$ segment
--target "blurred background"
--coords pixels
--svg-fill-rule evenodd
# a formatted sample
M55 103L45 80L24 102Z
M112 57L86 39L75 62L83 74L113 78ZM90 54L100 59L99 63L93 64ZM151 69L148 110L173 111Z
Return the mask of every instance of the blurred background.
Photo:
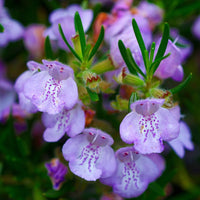
M0 199L5 200L10 199L17 200L28 199L26 200L60 199L64 200L73 199L101 199L104 193L106 194L112 191L110 187L102 185L99 181L95 182L87 182L69 172L67 176L67 180L59 191L53 190L44 163L55 157L61 157L60 151L63 141L55 143L44 143L42 139L42 135L44 128L38 119L40 114L35 114L34 116L27 118L25 128L24 127L24 119L11 117L0 124ZM175 0L171 1L161 0L148 1L154 3L162 8L164 12L164 22L168 22L170 27L178 29L179 34L191 42L193 50L192 53L183 64L185 79L191 72L193 76L191 80L187 86L174 97L180 103L181 111L184 116L184 120L191 129L192 139L195 146L194 151L186 151L185 157L181 159L172 151L167 152L165 157L167 166L165 172L156 182L157 184L152 184L145 193L136 199L142 199L191 200L200 199L200 40L192 32L192 27L195 21L200 14L200 0ZM8 10L11 17L21 23L25 28L33 24L41 24L46 27L50 26L49 15L52 11L58 8L64 8L71 4L76 3L89 6L94 10L94 18L101 12L109 12L113 3L103 4L92 4L86 1L44 0L5 0L4 5ZM0 60L6 68L6 78L14 83L18 76L27 69L26 62L34 58L34 60L40 62L45 52L41 52L40 56L31 55L28 51L23 40L19 40L10 42L5 46L0 48ZM170 88L178 84L176 82L166 81L165 86ZM21 133L17 133L13 124L23 129ZM107 199L119 199L119 197L112 196ZM157 27L157 30L162 30L162 24ZM140 1L134 1L133 5L137 5ZM89 31L92 35L92 25Z

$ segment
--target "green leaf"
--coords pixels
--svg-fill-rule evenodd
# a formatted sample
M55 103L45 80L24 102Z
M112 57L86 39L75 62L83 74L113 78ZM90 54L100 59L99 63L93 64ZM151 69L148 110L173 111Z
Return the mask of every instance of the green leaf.
M97 93L95 92L94 92L87 87L86 88L88 93L92 101L98 101L99 99L99 97Z
M52 49L49 37L48 35L45 40L45 55L47 59L49 59L53 60L54 58Z
M66 51L62 49L59 49L58 52L58 60L63 63L67 63L67 61L68 55ZM78 60L77 62L79 63Z
M130 107L132 103L138 100L138 96L136 92L133 92L131 95L130 100L129 98L128 108L128 112L131 112L131 108Z
M146 70L147 70L148 67L145 53L145 49L147 52L146 46L145 48L145 44L140 31L136 21L137 20L133 19L132 22L133 29L137 40L142 54Z
M173 94L174 94L180 91L181 90L188 84L192 77L192 73L189 74L189 75L184 81L174 88L173 88L169 91Z
M4 163L0 162L0 176L1 176L3 168L3 164Z
M151 65L154 57L155 47L155 42L152 42L151 48L150 51L150 63Z
M21 157L25 157L29 155L30 154L30 150L27 144L23 139L18 136L19 137L16 137L17 144L19 151L21 155Z
M56 198L56 199L61 197L63 194L63 192L59 190L60 191L56 191L52 189L50 190L49 190L43 194L45 197L50 198Z
M149 70L150 65L149 56L148 50L144 50L144 53L146 65L146 69Z
M0 33L4 32L4 28L2 24L0 24Z
M149 189L151 190L160 196L165 196L165 192L163 188L157 183L155 182L153 182L149 184Z
M126 48L121 40L118 41L118 46L123 59L125 62L129 70L129 72L135 75L137 75L137 73L135 69L132 65L129 60L130 60L127 54Z
M79 56L74 50L68 42L63 32L62 28L60 24L58 24L60 35L61 33L62 39L63 39L65 43L76 58L81 62L82 62L81 58Z
M78 32L80 40L81 45L81 49L83 57L84 57L85 53L86 43L85 35L82 23L80 16L78 12L75 13L74 21L75 27L77 32Z
M157 64L160 64L161 61L165 59L171 55L169 52L168 54L155 60L154 61L151 65L150 68L153 68L157 67ZM158 68L156 68L156 69L157 69Z
M94 56L98 49L103 40L104 36L104 29L102 25L101 29L98 39L90 54L88 60L88 61Z
M43 195L41 190L35 185L33 191L33 200L46 200L46 199Z
M129 48L127 48L127 54L129 61L131 65L135 70L137 72L143 76L145 78L147 77L145 75L140 68L136 63Z
M165 23L164 30L160 45L157 52L155 59L156 60L162 57L163 57L164 54L166 50L168 42L169 36L169 27L168 23ZM160 63L161 62L157 62L157 64L152 67L151 67L150 71L151 69L152 76L158 67Z

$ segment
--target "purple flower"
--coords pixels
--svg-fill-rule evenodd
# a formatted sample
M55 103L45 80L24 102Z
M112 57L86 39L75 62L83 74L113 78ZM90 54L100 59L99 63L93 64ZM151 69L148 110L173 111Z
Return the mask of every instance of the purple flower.
M45 37L43 35L45 28L45 26L40 24L32 24L25 29L24 34L24 44L27 50L30 52L31 56L36 57L34 58L42 57L44 54L44 49Z
M94 181L100 178L105 178L111 176L114 171L116 166L116 162L113 149L109 146L113 144L113 138L106 133L98 129L92 128L88 128L83 131L83 134L74 137L67 140L63 147L62 151L65 159L69 162L69 166L72 172L78 176L86 180L90 181Z
M3 78L1 78L0 81L0 120L3 116L6 109L10 110L11 107L15 100L16 94L12 85L9 81Z
M45 36L49 35L50 39L54 40L58 40L58 44L60 47L65 49L68 50L68 48L64 42L59 32L58 25L59 24L61 24L63 30L66 38L71 45L72 45L72 43L71 38L75 36L74 19L75 12L78 11L80 15L83 25L84 31L86 31L88 30L91 23L92 22L93 14L92 10L86 9L87 10L83 10L79 5L74 4L72 5L71 5L65 9L61 8L62 9L58 9L52 12L49 18L50 23L52 24L51 27L46 30L45 35Z
M19 76L15 83L15 86L14 87L16 91L18 94L19 99L19 103L22 109L26 110L29 113L34 113L38 111L38 110L35 105L30 101L32 100L30 100L24 96L24 87L27 82L28 79L32 76L34 72L33 72L29 70L30 71L26 71Z
M194 148L194 146L191 140L191 135L189 127L185 124L187 123L181 121L180 124L180 131L179 136L175 139L171 141L168 142L170 145L174 150L179 157L182 158L184 157L185 151L184 149L193 150Z
M161 62L155 73L155 76L160 77L158 78L162 79L172 78L176 80L181 81L183 77L183 70L179 71L180 68L182 68L181 63L182 58L180 49L173 43L169 40L168 43L166 50L165 55L169 53L170 53L170 56L167 58L161 61ZM160 41L159 43L156 43L155 52L155 56L158 49ZM179 72L178 73L178 74L175 73Z
M148 21L143 17L137 14L134 15L127 11L128 12L123 12L125 13L121 16L118 16L118 17L115 21L108 25L107 26L105 30L105 40L106 42L111 44L114 40L116 44L116 38L113 39L113 37L119 37L118 38L117 42L123 33L127 35L128 39L129 39L133 40L128 43L130 43L134 40L136 39L134 35L133 29L131 23L132 19L134 18L136 21L140 29L142 35L147 46L148 47L152 40L152 35ZM133 33L130 35L128 34ZM133 39L130 38L133 37Z
M200 40L200 16L198 16L195 21L192 27L192 32L196 38Z
M14 41L19 39L22 38L24 30L23 26L17 21L11 18L8 13L6 9L3 7L4 3L4 1L1 1L0 4L0 24L2 24L4 28L4 32L0 33L0 46L4 47L5 46L11 41Z
M179 157L183 158L185 153L185 150L183 149L193 150L194 148L194 146L191 140L191 135L190 130L186 123L182 121L180 121L180 132L178 137L173 140L172 140L168 142L169 144L174 150ZM178 120L180 120L181 117L180 108L179 106L176 106L171 109L170 110L171 114Z
M154 26L158 24L162 21L163 15L163 10L156 5L152 3L150 3L146 1L142 1L138 6L137 9L139 13L139 15L141 15L149 20L149 22L152 28L154 28Z
M54 190L59 190L61 186L65 180L65 175L67 174L67 170L68 171L66 166L59 161L59 159L55 158L53 159L48 163L45 163L45 166L48 171L48 174L51 179L53 186Z
M164 103L164 99L147 99L143 100L139 100L131 104L132 113L131 111L123 120L120 125L120 135L123 141L127 143L133 143L136 150L143 154L154 153L161 153L164 149L163 141L169 141L178 137L179 131L179 121L172 115L168 109L161 107Z
M113 192L125 198L129 198L136 197L142 194L147 188L149 183L152 182L161 175L165 167L165 163L162 157L157 154L143 155L138 153L134 148L135 147L126 147L118 150L115 155L116 155L117 163L117 167L115 171L111 177L105 178L101 178L100 181L105 184L113 187Z
M16 83L15 87L18 93L24 95L25 99L28 99L38 110L42 112L46 112L49 114L56 114L65 109L70 109L77 103L78 99L78 92L76 83L74 79L73 69L68 66L61 63L57 61L52 61L42 60L43 64L40 64L33 61L28 62L28 66L30 70L21 75L18 79Z
M138 65L142 68L144 65L142 56L136 37L133 31L133 30L132 26L128 26L124 31L111 39L110 40L110 54L113 61L116 67L122 67L126 66L126 65L122 57L118 47L118 41L121 40L122 40L125 46L131 50L133 57ZM140 32L142 33L147 49L150 44L152 40L152 34L149 28L144 28L140 30L142 31ZM137 16L135 16L137 21L140 22L139 26L149 27L147 22L144 18Z
M186 60L191 54L193 50L193 46L191 42L182 36L180 35L178 30L174 28L171 28L170 31L170 36L173 37L174 41L175 39L175 43L177 42L182 45L177 45L179 44L175 45L178 47L181 52L181 63L185 61L186 61Z
M51 115L47 113L43 113L42 118L43 122L46 127L46 129L43 136L45 141L50 142L55 142L59 140L65 133L66 132L68 136L72 137L82 132L84 128L85 124L85 117L84 112L81 106L82 106L81 103L79 103L76 105L71 109L70 110L64 109L57 114L55 115Z

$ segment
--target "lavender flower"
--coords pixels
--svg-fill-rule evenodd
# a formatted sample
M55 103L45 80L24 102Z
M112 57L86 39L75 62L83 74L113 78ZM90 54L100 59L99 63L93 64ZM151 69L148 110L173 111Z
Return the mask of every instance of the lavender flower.
M182 58L180 49L172 42L169 39L168 44L166 50L165 55L169 53L170 53L170 56L167 58L161 61L161 62L155 73L155 76L160 77L158 78L162 79L172 78L176 80L181 81L183 77L183 72L182 68L181 63ZM159 41L156 45L155 56L159 46Z
M67 170L68 171L66 166L59 161L59 159L55 158L53 159L48 163L45 163L45 166L48 171L48 174L51 179L53 186L54 190L59 190L61 186L65 180L65 175L67 174Z
M200 40L200 16L198 16L195 21L192 27L192 32L196 38Z
M17 21L11 18L8 13L6 9L3 7L4 3L4 1L1 1L0 4L0 24L2 24L4 28L4 32L0 33L0 46L4 47L5 46L11 41L14 41L19 39L22 38L24 30L23 26Z
M132 147L127 147L119 149L116 153L117 165L117 167L115 172L111 177L105 178L101 178L100 181L105 184L113 187L113 192L125 198L129 198L136 197L142 194L147 188L149 183L152 182L161 175L165 167L165 164L163 158L157 154L144 155L140 154Z
M113 144L113 138L106 133L98 129L92 128L88 128L83 131L83 134L74 137L67 140L63 147L62 151L65 159L69 162L69 166L72 172L78 176L86 180L90 181L94 181L100 178L104 178L108 177L112 175L114 171L116 166L116 162L113 149L109 146Z
M137 7L137 9L139 13L139 15L140 15L148 19L149 23L150 24L153 29L154 27L154 26L158 24L162 21L163 15L163 10L156 5L152 3L150 3L146 1L142 1Z
M45 141L50 142L54 142L59 140L64 134L66 132L68 136L72 137L82 132L84 128L85 124L85 117L83 109L80 107L82 106L81 103L79 103L76 105L71 109L70 110L64 109L59 113L55 115L51 115L47 113L43 113L42 117L44 125L45 125L47 129L45 131L43 136Z
M72 43L71 38L75 36L74 17L76 11L78 11L82 20L84 31L87 31L92 21L93 15L93 14L92 10L88 9L84 10L78 5L74 4L72 5L71 5L65 9L58 9L52 12L49 18L50 23L52 24L51 27L46 30L45 35L45 36L49 35L50 39L59 41L58 42L58 45L62 48L69 50L65 43L64 42L59 32L58 28L58 24L61 24L65 36L69 43L72 45Z
M33 72L29 70L30 71L26 71L19 76L15 83L14 87L16 91L18 94L19 99L19 103L22 109L23 109L30 113L34 113L38 111L38 110L35 105L30 101L32 100L30 100L24 96L24 87L29 78L33 75Z
M124 118L120 125L120 135L123 141L127 143L133 143L136 150L143 154L150 153L161 153L164 149L163 140L169 141L178 137L179 131L179 121L172 115L168 109L161 107L164 103L164 99L146 99L144 100L139 100L131 104L132 111Z
M186 123L181 121L180 124L180 131L179 136L175 139L173 140L168 142L172 148L173 148L177 155L181 158L183 158L185 153L185 149L189 150L193 150L194 148L194 146L191 140L191 135L190 130Z
M32 24L25 29L23 39L24 37L24 44L27 50L30 52L31 56L36 58L41 57L44 55L44 49L45 37L43 35L45 28L45 26L40 24Z
M138 65L139 65L142 69L144 65L141 52L135 35L133 31L133 30L132 26L129 26L121 33L111 39L110 40L110 54L114 64L115 64L116 67L125 67L126 65L122 57L118 47L118 42L115 42L121 40L122 40L125 46L131 50L133 57ZM152 40L152 34L149 28L142 28L141 31L142 34L145 42L145 45L148 47L150 44ZM138 16L137 15L135 19L140 22L139 25L141 27L148 27L148 23L147 22L144 18Z
M78 93L77 86L74 80L74 76L72 68L57 61L52 61L42 60L43 64L40 64L33 61L29 62L28 66L30 70L21 75L18 79L15 86L18 93L24 95L26 99L28 99L39 111L46 112L50 114L56 114L65 108L66 109L70 109L77 103L78 99Z
M11 107L15 100L16 94L12 85L9 81L3 78L0 78L0 119L2 119L4 115L5 110L10 110Z
M194 146L191 140L191 135L190 130L186 123L182 121L180 121L180 132L178 137L173 140L169 141L168 144L173 148L177 155L181 158L183 158L185 153L185 149L189 150L193 150L194 148ZM170 110L171 114L178 120L180 120L181 117L180 108L179 106L176 106L171 109Z

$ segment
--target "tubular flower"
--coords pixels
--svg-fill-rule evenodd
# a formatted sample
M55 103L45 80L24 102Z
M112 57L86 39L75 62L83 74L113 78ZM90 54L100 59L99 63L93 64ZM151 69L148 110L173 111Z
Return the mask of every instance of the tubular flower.
M42 117L44 125L46 126L46 129L43 136L45 141L50 142L55 142L59 140L65 133L66 132L68 136L72 137L82 132L84 128L85 124L85 116L84 112L81 107L81 105L80 103L76 105L71 109L70 110L64 109L62 111L55 115L51 115L47 113L43 113Z
M24 100L30 101L38 110L42 112L46 112L50 114L56 114L65 108L66 109L70 109L77 103L78 99L78 92L76 83L74 80L74 76L72 68L57 61L51 61L43 60L43 64L41 64L31 61L28 63L29 71L24 72L18 79L15 86L18 93L23 95L25 97Z
M98 129L92 128L88 128L83 131L83 133L67 140L63 147L62 151L65 159L69 162L69 166L72 172L78 176L86 180L90 181L94 181L102 177L103 178L111 176L114 171L116 166L116 162L113 149L109 146L113 144L113 138L106 133Z
M52 159L49 163L45 163L45 166L48 171L48 174L51 179L53 186L53 187L55 190L59 190L62 184L65 180L65 175L67 174L67 170L68 171L66 166L59 161L59 159L56 158Z
M168 143L173 149L177 155L181 158L183 158L185 154L185 149L189 150L193 150L194 149L194 145L191 139L191 133L189 128L185 122L181 121L179 121L180 125L180 132L178 137L168 142ZM174 116L177 120L180 120L181 118L180 107L178 106L176 106L169 110Z
M113 192L125 198L129 198L136 197L142 194L147 188L149 183L152 182L161 175L165 167L165 164L163 158L157 154L144 155L140 154L132 147L124 147L126 148L121 148L116 152L117 166L115 173L110 177L103 179L105 178L99 180L105 184L113 187Z
M178 137L179 131L179 121L172 115L168 109L161 107L164 103L164 99L146 99L144 100L140 100L133 103L131 105L132 112L125 116L123 120L120 125L120 135L123 141L127 143L133 143L136 150L143 154L150 153L161 153L164 149L163 140L169 141Z

